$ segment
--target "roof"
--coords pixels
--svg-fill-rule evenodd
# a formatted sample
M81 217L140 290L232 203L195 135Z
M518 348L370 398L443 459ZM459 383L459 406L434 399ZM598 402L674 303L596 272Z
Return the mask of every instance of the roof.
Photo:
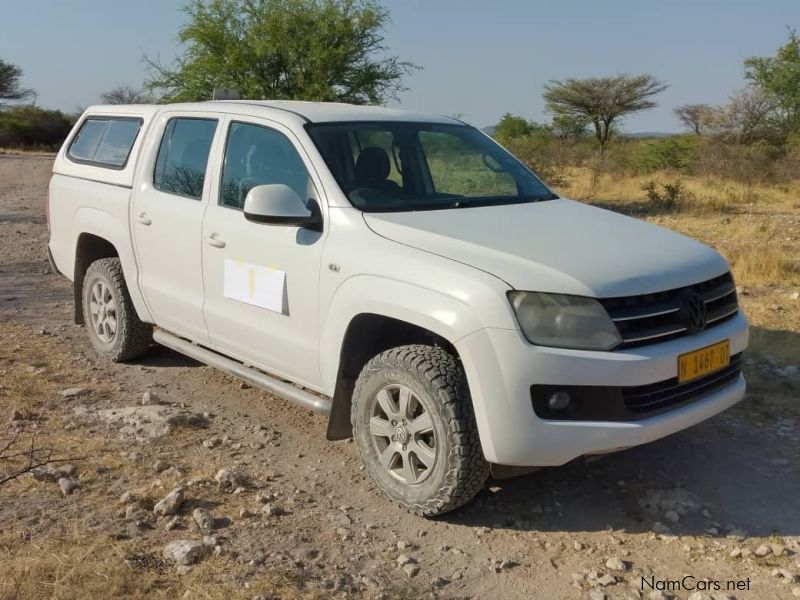
M456 119L440 115L377 106L357 105L344 103L279 100L230 100L193 103L179 103L163 105L96 105L86 110L94 114L112 114L149 116L160 109L197 110L216 108L226 111L246 112L257 116L261 109L288 111L297 115L310 122L385 121L409 121L457 124L461 122Z
M239 100L235 101L224 101L234 104L242 104L287 110L303 116L307 120L313 122L377 121L415 121L449 123L460 123L455 119L440 115L377 106L327 102L317 102L286 100L258 101L253 100Z

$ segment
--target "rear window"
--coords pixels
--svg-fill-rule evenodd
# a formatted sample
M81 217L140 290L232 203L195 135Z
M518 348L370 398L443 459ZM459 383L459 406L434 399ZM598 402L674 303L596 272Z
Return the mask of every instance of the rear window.
M109 168L123 168L127 162L134 142L142 125L142 120L133 118L90 117L85 120L71 144L67 154L72 160Z

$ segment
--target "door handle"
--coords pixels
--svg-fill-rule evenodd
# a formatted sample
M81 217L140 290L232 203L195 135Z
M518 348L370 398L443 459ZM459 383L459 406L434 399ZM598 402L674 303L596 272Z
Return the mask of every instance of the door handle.
M138 215L137 220L144 225L148 226L151 225L152 221L147 215L144 211Z
M226 244L223 240L217 238L216 235L218 234L211 234L207 240L209 245L218 248L224 248Z

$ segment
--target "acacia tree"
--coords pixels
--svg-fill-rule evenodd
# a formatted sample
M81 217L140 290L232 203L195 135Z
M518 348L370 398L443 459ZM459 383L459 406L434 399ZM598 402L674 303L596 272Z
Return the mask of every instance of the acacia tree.
M790 30L788 41L779 48L775 56L769 57L752 57L745 59L745 76L751 83L756 88L772 101L775 115L786 132L800 130L800 37L795 30Z
M153 100L149 94L141 90L136 89L129 85L125 84L120 84L111 90L100 95L104 104L110 104L114 105L123 104L144 104L151 103Z
M193 0L183 8L190 19L178 32L184 51L173 66L164 66L157 60L145 58L152 74L146 86L167 101L211 100L214 88L234 89L242 99L298 99L359 103L382 103L404 89L401 79L416 66L387 54L382 32L389 19L388 12L374 0Z
M614 130L614 124L622 117L655 107L652 97L666 89L667 85L649 75L632 76L623 74L612 77L578 79L554 80L545 85L544 97L547 110L556 116L565 116L581 119L593 125L602 158L607 144Z
M675 108L673 112L682 124L699 136L708 124L712 117L714 112L714 108L707 104L686 104Z
M552 129L561 142L565 143L571 140L577 140L585 136L587 132L587 124L586 120L569 115L555 115L552 120Z
M33 90L20 88L19 80L22 74L22 70L18 67L0 58L0 107L5 101L12 100L23 100L34 95Z

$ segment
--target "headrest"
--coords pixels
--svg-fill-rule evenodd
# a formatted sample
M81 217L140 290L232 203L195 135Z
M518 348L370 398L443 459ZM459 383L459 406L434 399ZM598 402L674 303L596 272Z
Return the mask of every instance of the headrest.
M363 181L374 181L387 179L391 170L390 160L386 151L379 147L375 146L371 146L363 149L358 156L355 167L356 179Z

